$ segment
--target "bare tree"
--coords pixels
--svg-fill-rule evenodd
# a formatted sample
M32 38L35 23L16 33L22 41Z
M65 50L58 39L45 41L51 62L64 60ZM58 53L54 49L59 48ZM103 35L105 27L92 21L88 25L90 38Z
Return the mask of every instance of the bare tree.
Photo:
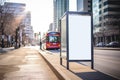
M10 5L13 5L11 4L9 5L9 2L8 4L6 3L3 5L2 6L3 2L1 2L1 6L2 5L0 9L1 11L0 17L1 15L0 19L0 23L2 20L2 23L0 24L0 28L2 31L1 30L2 35L11 36L12 35L13 36L17 36L16 33L17 28L21 26L22 20L24 19L25 15L20 13L16 13L14 12L18 9L14 8L15 9L11 8L11 6ZM4 37L2 40L2 45L4 45ZM21 7L21 12L25 11L24 10L24 8L22 9Z
M3 26L3 19L2 21L3 15L3 8L4 2L7 0L0 0L0 34L1 32L0 39L1 44L0 42L2 48L3 46L4 48L4 32L3 29L4 31Z
M6 35L7 40L8 40L8 36L14 35L15 37L16 32L15 34L16 29L20 24L22 21L24 17L23 15L17 15L20 13L16 14L14 13L16 9L11 9L11 7L9 6L10 5L5 3L1 8L3 9L1 9L2 11L0 20L2 21L1 27L0 27L2 31L1 33L3 33L1 34L5 36ZM4 39L2 39L2 45L5 45L4 44ZM5 46L3 46L3 47L4 47ZM7 42L8 42L8 41L7 41Z

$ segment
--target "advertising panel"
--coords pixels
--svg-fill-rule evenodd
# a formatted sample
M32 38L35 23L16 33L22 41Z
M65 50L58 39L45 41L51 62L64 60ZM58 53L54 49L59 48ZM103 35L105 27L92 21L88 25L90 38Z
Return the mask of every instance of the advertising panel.
M90 15L79 15L81 14L77 15L69 14L68 22L69 28L68 27L68 32L69 40L68 38L69 42L69 47L68 45L69 49L69 60L91 60L91 19Z
M68 11L62 18L60 22L61 24L60 23L61 29L61 43L60 58L60 62L62 65L62 58L65 57L67 61L67 68L69 68L69 62L78 61L91 61L91 65L93 68L93 53L92 38L93 33L92 32L92 21L90 13L84 12L78 12Z

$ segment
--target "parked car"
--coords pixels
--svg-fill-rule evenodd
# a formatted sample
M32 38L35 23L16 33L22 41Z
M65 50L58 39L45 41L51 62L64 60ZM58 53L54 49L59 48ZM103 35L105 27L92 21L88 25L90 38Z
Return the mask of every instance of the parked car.
M105 45L105 43L103 42L98 42L100 43L96 44L96 47L104 47Z
M108 44L106 44L106 47L120 47L120 43L116 41L113 41Z

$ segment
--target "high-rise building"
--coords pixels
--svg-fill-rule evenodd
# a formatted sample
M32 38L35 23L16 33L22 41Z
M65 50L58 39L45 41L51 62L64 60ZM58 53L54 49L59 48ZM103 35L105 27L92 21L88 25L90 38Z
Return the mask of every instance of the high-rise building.
M4 4L4 8L3 6L5 12L10 13L14 13L14 17L16 15L19 15L23 13L26 7L26 4L22 3L17 3L9 2L5 2Z
M93 0L93 20L94 24L93 22L94 26L94 38L95 44L99 42L110 43L108 42L115 41L119 41L120 43L120 0Z
M33 27L31 25L31 12L28 11L26 14L25 18L24 18L23 22L25 26L24 28L24 32L28 40L26 41L30 43L31 43L32 39L33 41L34 36Z
M56 31L59 31L60 30L59 25L59 21L60 19L63 15L68 9L68 6L69 0L53 0L54 8L54 23L53 21L54 25L53 26L55 27Z
M55 29L53 25L53 23L50 23L48 31L55 31Z
M91 0L53 0L54 2L54 20L53 25L56 29L56 31L60 31L59 21L60 19L66 11L72 11L85 12L91 12L92 7L91 6Z
M92 8L91 2L93 1L91 0L77 0L77 11L80 12L91 12Z

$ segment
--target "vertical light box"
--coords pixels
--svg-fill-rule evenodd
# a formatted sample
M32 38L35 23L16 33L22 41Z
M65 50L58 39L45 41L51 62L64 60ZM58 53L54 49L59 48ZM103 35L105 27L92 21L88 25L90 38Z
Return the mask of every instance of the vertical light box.
M66 56L67 62L72 61L92 61L93 52L92 49L93 49L92 46L92 32L91 17L90 13L80 12L69 12L71 11L67 12L66 13L61 19L61 50L60 55L61 59L64 55L65 58Z

